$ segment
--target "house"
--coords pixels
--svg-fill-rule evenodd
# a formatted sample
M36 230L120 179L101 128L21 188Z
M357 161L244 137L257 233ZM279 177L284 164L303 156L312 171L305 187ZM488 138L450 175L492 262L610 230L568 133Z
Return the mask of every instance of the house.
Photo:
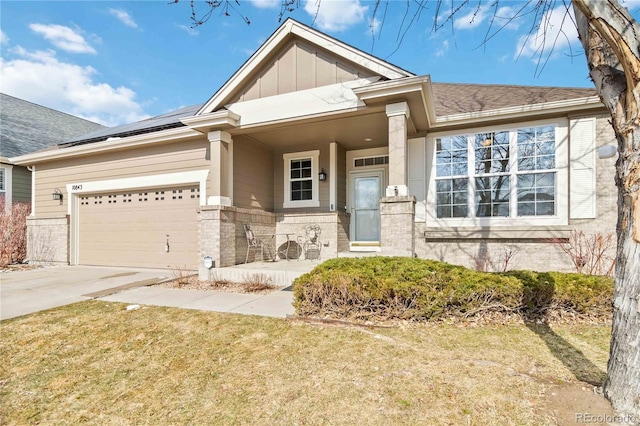
M511 266L535 269L572 269L571 260L555 244L568 238L572 230L607 233L615 231L616 190L613 183L614 159L597 159L597 147L616 143L606 111L593 89L436 83L377 58L289 18L207 102L132 124L97 131L65 141L54 150L15 157L14 163L35 168L34 210L28 222L31 260L76 264L198 269L205 278L204 257L210 257L217 268L245 262L246 245L243 224L251 224L256 233L274 235L279 247L310 223L321 226L324 259L349 251L374 251L382 254L441 259L460 264L492 263L505 248L518 252ZM61 191L62 200L52 195Z
M99 124L14 97L0 92L0 196L4 201L5 209L10 209L12 204L18 202L32 202L31 195L32 177L30 171L25 166L18 166L9 161L9 157L19 156L47 148L79 135L104 127Z

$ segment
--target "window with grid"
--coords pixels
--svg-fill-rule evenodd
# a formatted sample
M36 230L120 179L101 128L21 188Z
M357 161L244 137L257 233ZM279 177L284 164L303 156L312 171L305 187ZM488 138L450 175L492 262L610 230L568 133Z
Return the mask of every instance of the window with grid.
M555 126L539 126L494 132L480 132L472 134L441 137L436 139L435 167L436 217L444 219L451 218L488 218L497 217L510 218L532 216L554 216L556 212L556 147Z
M315 207L319 206L318 190L318 172L319 150L296 153L283 154L284 164L284 198L283 207L287 208L308 207Z
M290 167L290 176L291 188L290 186L291 195L290 199L293 201L310 200L312 199L313 180L312 177L312 162L311 158L291 160Z

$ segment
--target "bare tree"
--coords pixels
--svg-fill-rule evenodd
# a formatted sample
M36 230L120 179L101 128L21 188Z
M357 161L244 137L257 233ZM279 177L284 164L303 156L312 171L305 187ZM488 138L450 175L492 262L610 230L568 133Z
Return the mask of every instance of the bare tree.
M491 7L494 13L481 46L485 46L512 20L524 17L529 18L531 23L530 38L542 32L545 36L535 54L538 60L536 74L542 71L560 37L567 37L562 31L552 34L547 13L560 4L566 8L564 20L572 20L571 7L592 79L602 101L609 111L613 128L618 142L618 160L616 164L616 184L618 188L618 216L613 328L607 377L604 387L605 394L618 412L632 415L640 420L640 40L640 27L627 10L615 0L593 0L527 1L511 17L498 17L499 0L467 0L456 3L440 0L406 1L400 2L407 10L402 25L398 26L396 39L401 43L408 31L417 24L427 4L435 5L434 31L450 27L453 32L453 19L466 5L475 5L478 14L481 7ZM200 25L207 21L217 9L225 16L235 11L246 23L251 21L236 8L240 6L240 0L216 0L206 2L208 9L201 17L196 12L195 3L191 0L193 25ZM374 0L373 17L381 16L383 24L386 11L391 4L389 0ZM499 190L502 184L486 182L487 197L500 202ZM282 0L280 18L299 7L299 0ZM317 0L317 9L321 7L321 0Z

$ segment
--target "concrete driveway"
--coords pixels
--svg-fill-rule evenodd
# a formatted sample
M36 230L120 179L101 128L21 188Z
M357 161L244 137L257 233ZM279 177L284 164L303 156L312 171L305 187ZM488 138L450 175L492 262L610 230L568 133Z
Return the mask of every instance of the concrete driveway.
M0 320L16 317L55 307L99 297L122 290L156 283L171 277L171 272L166 270L102 267L76 266L58 266L28 270L0 273Z

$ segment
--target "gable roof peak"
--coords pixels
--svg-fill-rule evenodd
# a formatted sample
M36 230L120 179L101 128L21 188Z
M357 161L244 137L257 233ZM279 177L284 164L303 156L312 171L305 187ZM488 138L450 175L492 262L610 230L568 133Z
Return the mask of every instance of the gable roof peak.
M292 40L299 39L329 52L333 55L355 64L388 80L415 76L414 74L343 42L289 17L274 32L247 60L201 108L196 115L211 113L223 107L234 93L251 79L255 72L268 62L272 54Z

